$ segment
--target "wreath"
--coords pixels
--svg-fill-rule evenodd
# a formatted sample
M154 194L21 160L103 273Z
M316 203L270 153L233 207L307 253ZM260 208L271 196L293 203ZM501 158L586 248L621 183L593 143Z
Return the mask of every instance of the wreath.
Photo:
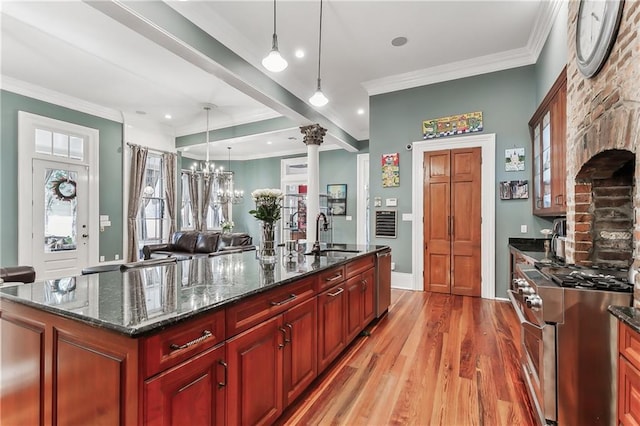
M76 198L76 181L66 178L61 178L52 181L51 183L53 192L56 198L63 201L70 201Z

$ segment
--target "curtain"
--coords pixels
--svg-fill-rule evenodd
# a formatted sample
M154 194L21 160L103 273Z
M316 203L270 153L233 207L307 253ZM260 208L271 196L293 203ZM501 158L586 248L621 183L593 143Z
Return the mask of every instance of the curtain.
M212 175L202 180L202 189L203 198L200 204L200 213L201 219L199 231L207 230L207 219L208 213L209 203L211 196L213 186L213 179Z
M127 241L128 245L127 258L127 262L133 262L139 260L138 245L138 234L137 217L141 202L140 203L144 183L144 179L148 149L135 145L131 145L131 156L130 179L127 216L127 228L128 234Z
M130 317L126 325L137 325L147 318L148 315L147 310L144 285L142 275L143 269L132 269L124 274L125 276L125 281L128 285L129 302L130 306L128 310Z
M194 173L189 173L189 192L191 203L191 211L193 219L194 230L201 230L199 209L198 182L198 176Z
M164 153L162 155L165 181L165 199L168 217L169 219L169 235L173 235L176 230L177 191L176 190L176 154L172 153Z
M164 266L165 274L163 297L163 312L167 313L171 313L175 311L177 307L177 290L176 288L177 284L176 275L179 269L176 263ZM186 265L181 265L182 268Z

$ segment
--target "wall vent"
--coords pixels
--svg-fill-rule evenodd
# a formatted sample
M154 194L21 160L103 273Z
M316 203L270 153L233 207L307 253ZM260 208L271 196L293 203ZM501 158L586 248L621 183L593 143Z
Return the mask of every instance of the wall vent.
M393 210L379 210L375 212L375 237L380 238L397 238L397 211Z

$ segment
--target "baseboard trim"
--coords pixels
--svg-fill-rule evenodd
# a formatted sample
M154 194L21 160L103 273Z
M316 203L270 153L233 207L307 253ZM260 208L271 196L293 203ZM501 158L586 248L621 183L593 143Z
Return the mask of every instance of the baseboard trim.
M411 273L392 272L391 283L391 287L395 289L410 290L415 290L413 287L413 277Z

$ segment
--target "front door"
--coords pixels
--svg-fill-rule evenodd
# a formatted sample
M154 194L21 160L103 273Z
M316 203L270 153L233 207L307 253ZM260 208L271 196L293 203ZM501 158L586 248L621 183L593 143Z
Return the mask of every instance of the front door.
M87 166L45 160L33 159L32 203L33 207L32 224L32 260L39 279L44 279L75 275L88 265L89 252L88 245L90 236L88 225L88 207L89 199Z
M481 148L474 148L425 152L424 157L424 235L424 290L429 291L474 296L481 295Z

